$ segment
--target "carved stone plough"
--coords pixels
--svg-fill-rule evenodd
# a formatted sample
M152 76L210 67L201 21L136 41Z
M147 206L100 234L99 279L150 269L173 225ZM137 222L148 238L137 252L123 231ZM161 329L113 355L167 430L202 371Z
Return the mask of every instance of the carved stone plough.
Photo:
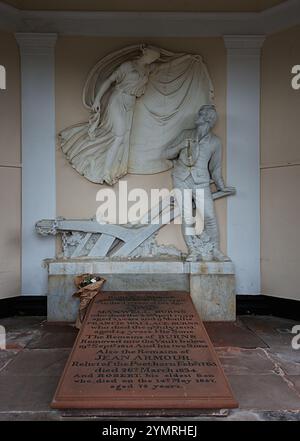
M96 219L86 220L68 220L61 218L54 220L42 220L36 223L36 230L39 234L44 236L62 234L63 257L74 258L84 257L97 258L114 257L119 258L131 256L140 247L148 241L148 246L160 248L155 242L155 235L164 225L173 221L180 213L178 207L173 204L170 207L170 201L163 200L160 206L152 209L150 218L150 212L145 215L137 224L116 225L110 224L101 224ZM165 251L165 247L162 247L161 252Z
M156 256L167 255L180 256L181 252L174 247L170 246L161 246L156 243L156 236L161 228L170 223L180 215L180 210L174 200L168 198L161 200L161 204L153 208L136 224L117 225L105 223L99 223L96 219L84 220L68 220L61 218L53 220L42 220L36 223L36 231L43 236L62 234L62 239L63 257L68 258L79 258L83 257L96 258L119 258ZM212 198L217 199L231 195L229 193L221 192L214 192ZM199 246L206 246L200 243ZM200 239L195 237L195 241Z

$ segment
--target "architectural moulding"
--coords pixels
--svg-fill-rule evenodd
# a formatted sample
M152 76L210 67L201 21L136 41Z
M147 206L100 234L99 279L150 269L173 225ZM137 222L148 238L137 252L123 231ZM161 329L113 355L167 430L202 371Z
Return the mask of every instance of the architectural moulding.
M233 34L267 34L276 32L300 23L300 2L296 0L289 0L274 7L259 13L201 13L179 12L117 12L77 11L21 11L0 1L0 30L15 32L54 32L64 35L89 35L106 37L110 36L153 37L157 36L166 37L209 37Z

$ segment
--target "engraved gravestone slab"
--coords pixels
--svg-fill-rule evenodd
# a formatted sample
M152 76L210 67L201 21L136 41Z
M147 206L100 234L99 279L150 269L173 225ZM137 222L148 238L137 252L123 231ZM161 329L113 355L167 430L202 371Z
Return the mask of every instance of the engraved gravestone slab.
M61 379L52 404L53 408L108 409L190 409L233 408L237 405L212 345L203 325L194 307L189 294L176 292L111 292L98 295L90 307L83 326L77 338Z

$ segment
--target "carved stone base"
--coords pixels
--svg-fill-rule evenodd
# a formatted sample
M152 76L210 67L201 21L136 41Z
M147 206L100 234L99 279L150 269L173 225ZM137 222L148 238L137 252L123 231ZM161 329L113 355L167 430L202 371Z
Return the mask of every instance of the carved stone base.
M236 306L235 283L235 278L234 274L199 274L199 275L190 275L190 291L193 302L200 316L205 322L216 321L236 321Z
M52 260L47 262L49 271L48 308L48 321L55 322L72 322L76 320L78 309L78 300L71 297L76 289L74 285L74 276L85 273L98 274L107 279L104 289L106 291L190 291L192 299L203 321L234 321L236 317L235 306L235 282L234 267L231 262L186 262L179 260L113 260L89 259L72 259L68 260Z

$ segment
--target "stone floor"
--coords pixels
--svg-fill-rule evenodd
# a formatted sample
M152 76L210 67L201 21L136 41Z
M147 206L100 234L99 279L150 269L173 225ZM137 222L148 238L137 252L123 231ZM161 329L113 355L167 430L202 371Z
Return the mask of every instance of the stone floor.
M201 420L223 419L228 420L300 420L300 351L293 350L291 343L293 336L291 329L297 322L273 317L240 316L235 324L217 323L207 324L207 328L240 406L238 410L226 412L221 415L200 416L196 413L188 419ZM0 351L0 420L51 420L78 419L73 415L63 414L49 407L62 371L76 336L76 331L73 326L47 324L43 317L20 317L0 320L0 324L6 328L7 336L7 351ZM169 419L179 419L178 415ZM119 415L118 420L122 419Z

